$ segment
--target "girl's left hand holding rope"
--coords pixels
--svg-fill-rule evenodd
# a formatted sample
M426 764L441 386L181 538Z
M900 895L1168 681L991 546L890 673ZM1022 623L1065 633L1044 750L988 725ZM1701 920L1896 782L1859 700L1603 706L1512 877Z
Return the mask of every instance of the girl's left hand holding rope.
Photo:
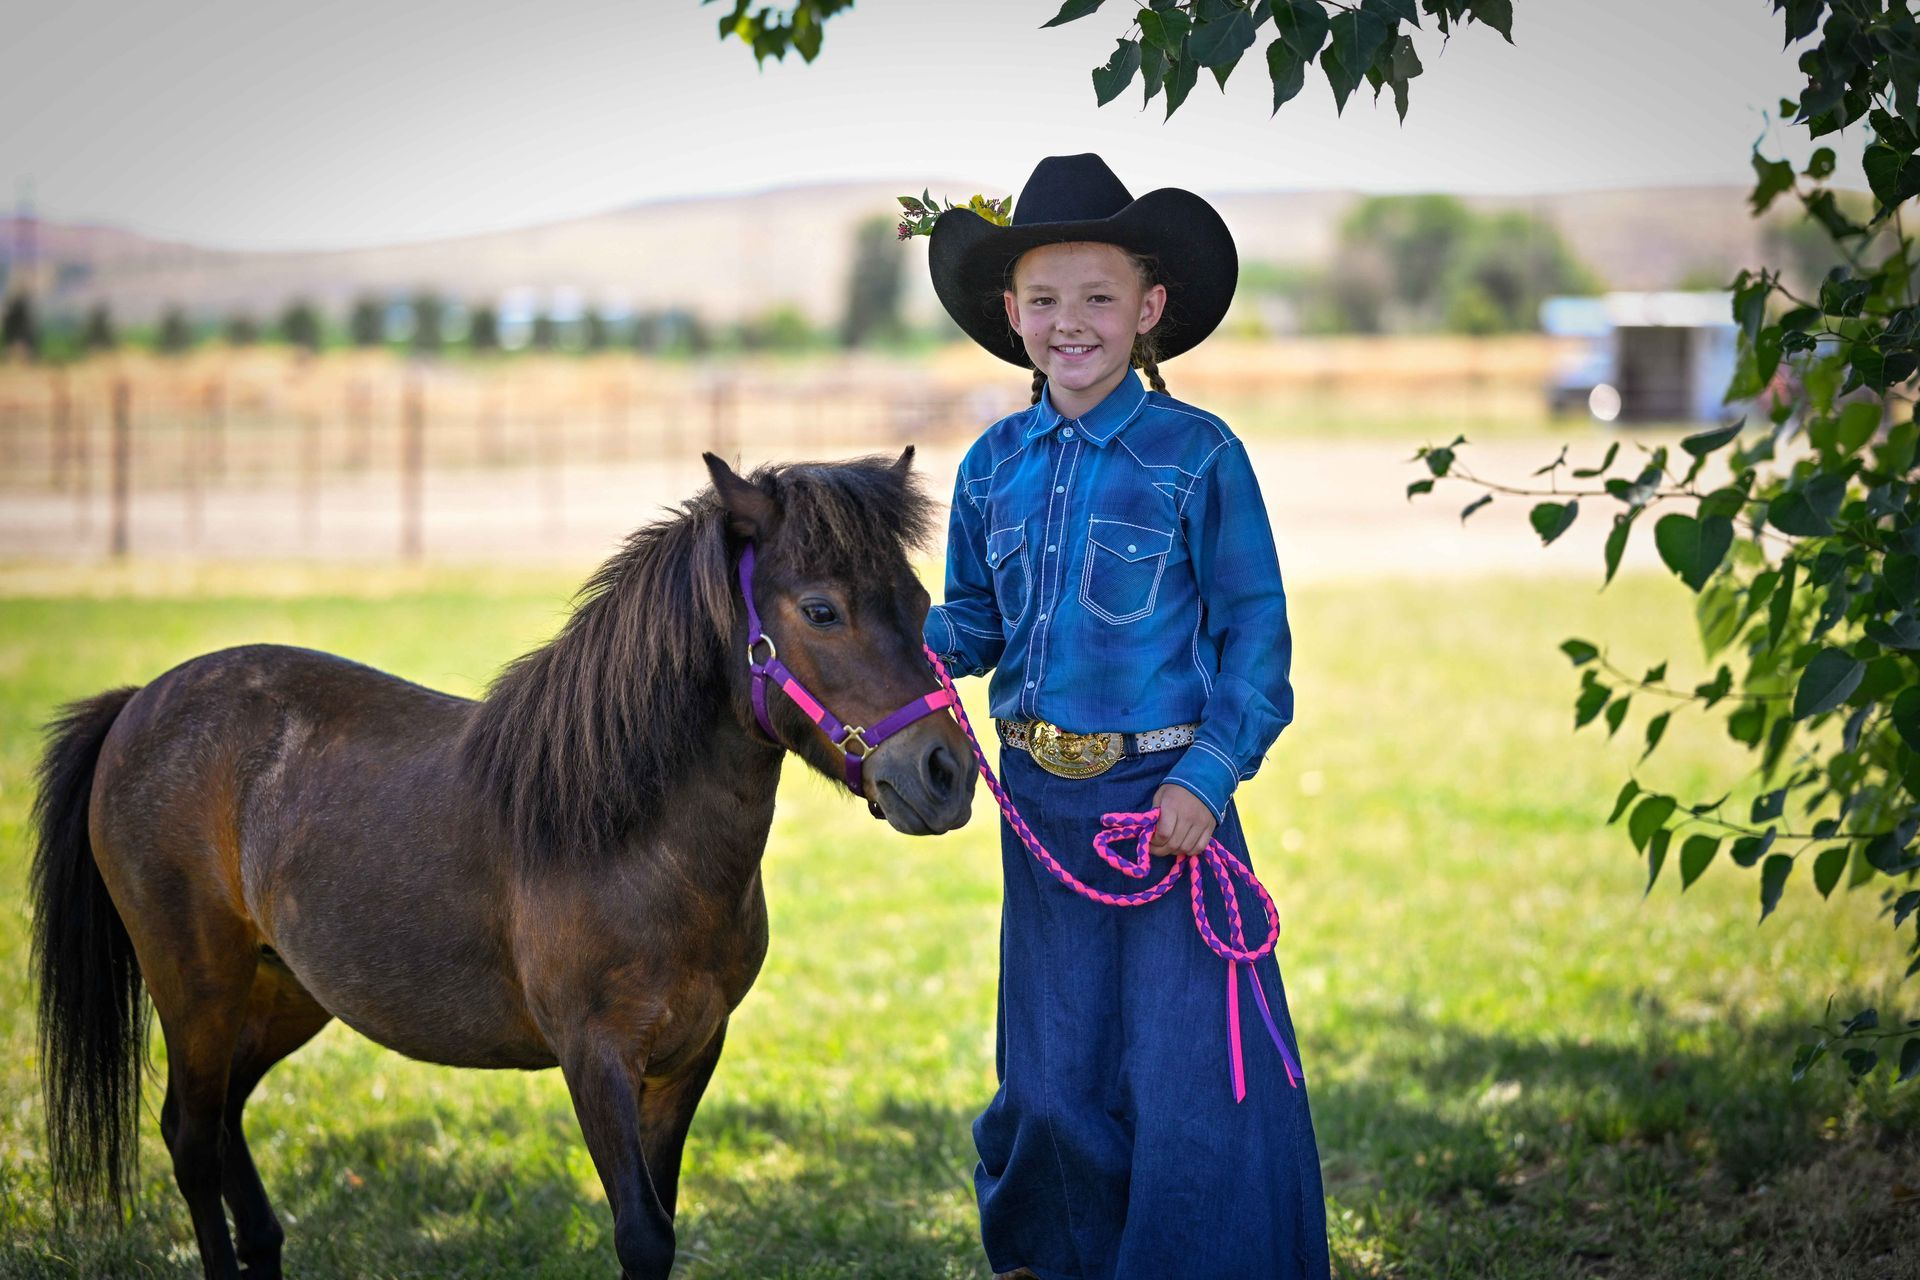
M1156 856L1196 856L1206 848L1216 826L1212 813L1198 797L1177 783L1164 783L1156 791L1153 803L1160 813L1149 846L1149 852Z

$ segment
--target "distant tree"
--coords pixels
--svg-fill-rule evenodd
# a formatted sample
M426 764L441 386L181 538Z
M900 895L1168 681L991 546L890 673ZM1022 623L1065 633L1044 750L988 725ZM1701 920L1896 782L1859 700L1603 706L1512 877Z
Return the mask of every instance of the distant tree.
M191 325L184 311L179 306L169 306L163 314L156 332L155 345L159 352L168 355L181 355L194 345L194 336Z
M30 295L20 291L6 300L4 310L0 310L0 355L7 356L17 355L32 360L39 354L41 338L40 330Z
M322 328L318 310L307 299L295 299L285 307L278 319L275 328L280 340L290 346L311 353L318 351L322 341Z
M901 315L906 259L897 247L896 220L888 214L861 220L854 233L854 250L847 282L845 310L840 327L840 341L847 347L863 347L879 342L897 342L905 330Z
M602 352L608 347L610 339L610 327L606 317L596 310L589 310L584 318L583 345L588 352Z
M410 344L414 352L422 354L435 354L441 351L445 344L446 304L439 295L429 290L421 290L412 299L413 328Z
M224 328L224 336L228 346L239 347L248 347L258 342L260 337L260 325L254 317L245 312L238 312L229 317Z
M88 353L110 351L118 345L118 337L108 304L100 301L90 308L84 321L80 341L81 348Z
M1411 332L1446 330L1475 334L1534 329L1540 300L1553 294L1598 292L1600 281L1570 253L1555 226L1534 214L1518 210L1478 215L1452 195L1377 196L1361 200L1341 222L1333 263L1312 284L1302 306L1310 331Z
M489 353L498 351L500 347L498 312L490 305L483 304L473 308L467 336L468 349L478 353Z
M350 341L357 347L366 348L380 346L385 341L385 308L378 299L363 295L355 301L351 310L348 323Z
M1536 329L1540 303L1548 296L1563 294L1596 294L1603 288L1597 276L1574 257L1553 224L1525 211L1507 211L1476 219L1452 256L1444 277L1440 300L1446 308L1444 326L1461 332L1522 331ZM1497 329L1487 330L1484 320L1497 316ZM1462 315L1475 317L1470 323L1459 323Z
M1376 253L1384 257L1384 277L1389 284L1388 298L1414 318L1406 327L1430 327L1445 310L1440 290L1456 250L1469 236L1476 218L1463 202L1450 195L1381 196L1363 200L1341 221L1339 240L1345 255Z
M535 316L532 322L529 343L531 349L542 352L550 352L556 349L559 343L559 325L552 316L543 312Z
M815 345L818 339L816 331L803 312L792 303L781 303L767 309L741 325L740 334L742 345L751 350L792 352L804 350Z
M665 328L660 312L648 311L635 314L629 327L628 342L635 351L643 353L657 353L663 349Z

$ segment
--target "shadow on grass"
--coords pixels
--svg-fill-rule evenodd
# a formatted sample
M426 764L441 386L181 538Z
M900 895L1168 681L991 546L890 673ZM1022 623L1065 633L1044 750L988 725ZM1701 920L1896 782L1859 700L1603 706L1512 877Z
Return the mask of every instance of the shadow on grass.
M1913 1214L1887 1190L1920 1156L1920 1092L1851 1089L1835 1073L1792 1084L1785 1065L1803 1030L1798 1021L1716 1030L1681 1024L1648 1009L1635 1046L1517 1038L1385 1013L1350 1024L1308 1069L1342 1275L1630 1276L1894 1274L1917 1260ZM562 1105L352 1122L342 1131L274 1140L264 1125L252 1136L269 1190L286 1221L288 1273L303 1277L615 1276L611 1223L570 1111ZM679 1231L682 1277L984 1277L971 1186L971 1107L894 1098L870 1107L714 1100L697 1117L684 1176ZM0 1253L0 1273L11 1276L192 1276L199 1273L183 1208L168 1179L149 1168L132 1220L122 1231L65 1231ZM43 1204L12 1220L45 1220Z

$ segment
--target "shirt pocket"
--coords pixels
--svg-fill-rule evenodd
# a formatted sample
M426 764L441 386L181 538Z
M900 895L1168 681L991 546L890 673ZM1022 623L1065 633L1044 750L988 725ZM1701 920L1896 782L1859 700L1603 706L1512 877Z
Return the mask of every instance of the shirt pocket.
M997 604L1004 623L1010 627L1018 623L1025 613L1031 589L1031 576L1025 544L1025 527L1018 525L990 532L987 541L987 563L992 572Z
M1091 613L1111 624L1125 624L1151 615L1173 543L1173 532L1132 523L1095 517L1089 521L1079 599Z

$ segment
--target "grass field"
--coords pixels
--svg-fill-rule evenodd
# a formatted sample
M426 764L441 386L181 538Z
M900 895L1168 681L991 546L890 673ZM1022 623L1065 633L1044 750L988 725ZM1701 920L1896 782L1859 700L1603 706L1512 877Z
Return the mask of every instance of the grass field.
M1638 752L1640 715L1610 744L1597 724L1571 734L1574 677L1555 645L1572 633L1607 642L1629 670L1671 657L1677 686L1701 667L1677 583L1628 575L1598 596L1591 581L1362 582L1293 592L1298 716L1240 799L1253 851L1287 923L1280 947L1326 1172L1337 1272L1357 1276L1892 1276L1920 1274L1920 1087L1848 1086L1835 1070L1790 1082L1790 1050L1826 1000L1916 1012L1870 894L1823 903L1799 874L1778 913L1757 929L1757 877L1719 860L1682 901L1673 871L1643 900L1644 868L1603 816ZM681 1213L682 1275L708 1277L983 1277L972 1196L970 1118L989 1096L998 884L995 822L983 788L970 826L933 842L895 836L821 780L789 771L766 867L774 940L765 973L741 1010L689 1146ZM191 654L263 639L335 650L446 690L475 693L498 665L552 632L574 580L532 572L13 569L0 572L0 1070L0 1276L197 1276L197 1259L147 1099L141 1193L125 1228L53 1228L45 1195L26 952L25 835L38 725L61 699L153 676ZM610 1218L557 1074L459 1072L409 1062L334 1025L270 1076L247 1114L255 1152L288 1230L288 1272L299 1277L614 1276ZM1709 720L1678 718L1641 780L1698 799L1721 794L1745 759ZM1277 1069L1253 1043L1249 1070Z

